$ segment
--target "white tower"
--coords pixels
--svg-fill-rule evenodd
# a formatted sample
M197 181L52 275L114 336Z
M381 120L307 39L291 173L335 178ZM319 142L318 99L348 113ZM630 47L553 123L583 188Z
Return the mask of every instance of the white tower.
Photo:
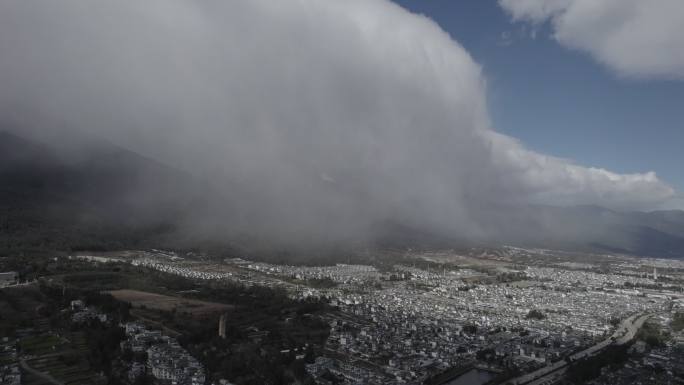
M656 282L657 280L657 271L656 267L654 267L653 272L653 278Z
M226 337L226 314L221 314L219 321L218 333L219 337L225 339Z

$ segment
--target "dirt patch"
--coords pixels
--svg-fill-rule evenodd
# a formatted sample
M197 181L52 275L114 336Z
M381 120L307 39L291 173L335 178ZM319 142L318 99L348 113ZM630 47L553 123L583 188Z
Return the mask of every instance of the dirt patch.
M232 305L189 299L180 297L176 297L141 291L124 289L125 290L116 290L107 292L119 300L129 302L135 308L144 308L165 311L171 311L175 308L178 313L189 313L195 316L203 316L215 313L224 312L233 309Z

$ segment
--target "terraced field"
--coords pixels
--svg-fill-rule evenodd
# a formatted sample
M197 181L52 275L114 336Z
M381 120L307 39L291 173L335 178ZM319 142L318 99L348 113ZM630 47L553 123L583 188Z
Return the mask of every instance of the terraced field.
M88 353L86 341L84 334L80 332L73 332L63 338L50 334L27 337L20 341L20 346L24 354L28 354L30 358L24 361L24 371L28 376L30 384L50 384L79 385L93 384L95 377L86 358Z
M37 356L52 354L62 350L66 346L66 341L55 335L49 334L27 337L20 340L19 345L22 353Z
M53 385L53 383L49 381L45 380L39 376L33 374L26 371L22 371L22 384L25 385Z
M72 362L69 358L65 359L63 355L53 355L27 360L27 364L33 369L46 374L54 378L65 385L89 385L94 383L95 376L87 363L82 361Z

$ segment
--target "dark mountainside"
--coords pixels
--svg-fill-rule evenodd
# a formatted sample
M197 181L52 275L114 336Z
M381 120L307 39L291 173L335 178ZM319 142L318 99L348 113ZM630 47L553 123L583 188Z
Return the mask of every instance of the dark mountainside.
M0 251L25 251L97 249L116 249L167 244L175 229L176 224L190 204L192 196L178 190L178 180L187 176L131 152L104 144L93 149L89 153L71 157L57 152L45 145L5 132L0 132Z
M132 152L107 144L100 143L85 154L70 156L43 144L6 132L0 132L0 254L57 250L108 250L151 247L168 248L195 248L219 250L228 254L238 249L247 250L222 236L200 236L201 232L193 231L186 225L211 214L205 201L208 195L207 185L195 180L189 175ZM580 251L609 252L668 258L684 258L684 211L618 212L595 206L561 207L535 206L520 208L491 208L485 228L497 236L475 241L490 246L499 244ZM439 236L395 223L377 224L374 235L375 247L408 248L444 248L464 246L464 241L455 236ZM297 253L283 251L272 254L282 259ZM344 254L347 246L333 245L334 253ZM261 244L250 249L260 252L269 248Z

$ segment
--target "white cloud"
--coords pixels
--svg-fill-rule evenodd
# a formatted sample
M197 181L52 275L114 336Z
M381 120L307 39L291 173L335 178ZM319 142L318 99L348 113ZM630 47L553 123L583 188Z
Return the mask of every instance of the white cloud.
M615 71L622 76L646 78L650 77L672 79L684 79L684 0L655 0L651 1L635 0L499 0L499 4L517 21L527 21L537 24L550 21L557 41L564 46L588 52L597 60Z
M537 153L526 149L515 140L491 131L490 136L492 142L494 164L512 176L506 183L512 184L519 183L520 191L526 191L526 195L531 202L561 205L595 204L618 209L645 209L657 207L663 202L669 201L675 194L674 189L659 180L654 172L627 174L618 174L601 168L580 166L568 160Z
M120 0L82 3L43 1L7 0L0 3L0 120L19 118L29 126L52 130L62 135L64 126L100 135L116 143L211 179L226 195L231 215L224 225L289 239L363 235L372 224L389 219L468 232L483 218L477 208L494 204L536 202L570 204L594 203L614 207L645 208L658 206L673 196L673 190L652 173L621 175L532 152L516 141L490 129L483 74L467 52L428 18L411 14L386 0L261 0L239 1Z

